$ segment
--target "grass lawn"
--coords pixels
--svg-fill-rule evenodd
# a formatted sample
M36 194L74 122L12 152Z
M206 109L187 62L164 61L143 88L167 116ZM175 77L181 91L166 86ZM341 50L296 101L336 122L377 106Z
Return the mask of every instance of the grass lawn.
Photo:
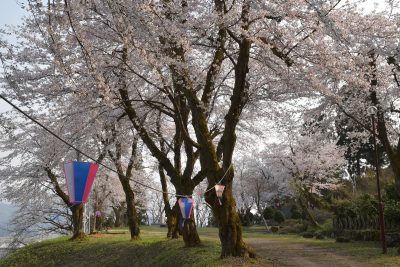
M269 266L259 260L253 260L249 259L245 261L233 258L220 261L219 256L221 248L216 238L212 239L206 238L202 240L201 246L193 248L185 248L182 239L176 240L168 240L165 238L166 234L166 228L154 227L145 227L141 227L141 239L137 241L130 241L128 233L126 229L121 229L100 234L90 236L84 241L73 242L68 240L68 237L62 237L33 244L23 248L3 259L0 262L0 267L19 266L95 266L178 266ZM214 229L210 232L218 233Z
M287 265L302 266L323 266L328 257L332 261L342 264L328 266L400 266L400 257L394 248L389 249L388 255L382 255L379 244L372 242L337 243L331 239L321 240L307 239L294 235L279 235L260 232L261 228L244 228L245 241L253 246L258 256L257 260L247 259L231 258L219 261L220 247L218 237L218 230L214 228L202 228L198 229L202 242L201 246L193 248L185 248L182 239L176 240L169 240L165 238L166 228L154 227L141 227L141 240L135 241L130 241L127 229L118 229L105 233L89 236L85 241L73 242L69 241L67 236L33 244L19 250L0 261L0 267L11 266L143 266L171 266L175 267L186 266L283 266Z

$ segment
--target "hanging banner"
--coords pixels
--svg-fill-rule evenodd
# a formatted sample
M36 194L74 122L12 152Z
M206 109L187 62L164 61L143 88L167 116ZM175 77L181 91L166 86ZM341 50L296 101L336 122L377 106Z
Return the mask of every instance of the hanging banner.
M225 186L220 184L216 184L215 187L216 194L220 205L222 205L222 198Z
M185 226L184 225L185 220L190 218L193 209L194 201L192 198L183 197L178 199L178 202L180 209L182 217L181 223L181 227Z
M98 169L98 165L94 163L86 162L73 161L71 162L64 163L64 171L70 202L72 204L86 203L96 174Z

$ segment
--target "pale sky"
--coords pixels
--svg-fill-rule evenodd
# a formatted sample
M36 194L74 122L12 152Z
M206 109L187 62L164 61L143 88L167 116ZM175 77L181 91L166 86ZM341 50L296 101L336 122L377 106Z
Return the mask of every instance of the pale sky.
M6 25L17 25L22 22L21 21L23 16L24 16L25 12L19 5L20 1L22 0L1 0L0 9L0 27L2 27ZM12 108L6 103L0 99L0 113L6 111L10 110ZM1 93L1 89L0 87L0 91Z
M17 25L21 22L22 18L26 12L20 7L19 3L24 3L26 0L1 0L0 7L0 27L3 27L5 25ZM371 9L375 6L381 1L374 0L369 0L363 5L365 9ZM12 108L6 103L0 99L0 113L10 110ZM1 87L0 92L1 94Z

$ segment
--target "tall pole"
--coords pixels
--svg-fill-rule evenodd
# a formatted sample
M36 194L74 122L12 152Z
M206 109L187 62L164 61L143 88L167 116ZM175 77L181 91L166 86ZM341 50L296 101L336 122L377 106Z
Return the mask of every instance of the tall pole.
M375 121L375 115L377 112L377 108L374 106L372 106L367 109L368 113L371 117L372 123L373 137L375 156L375 161L376 177L377 185L379 208L378 206L379 212L380 236L380 237L382 248L382 253L385 254L387 253L387 248L385 236L385 227L384 218L383 207L381 197L380 179L379 172L379 165L378 150L376 138Z

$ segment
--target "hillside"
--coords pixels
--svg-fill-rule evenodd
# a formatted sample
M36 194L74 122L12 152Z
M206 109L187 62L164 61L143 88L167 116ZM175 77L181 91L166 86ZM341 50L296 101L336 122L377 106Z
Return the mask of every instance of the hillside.
M118 230L107 233L92 235L85 241L75 242L69 241L67 237L63 237L45 241L28 246L0 261L0 267L19 266L72 266L76 267L81 266L159 266L241 266L251 264L251 266L271 266L266 262L255 260L228 259L221 261L219 259L220 247L217 240L204 238L200 247L190 248L185 248L182 240L166 240L164 230L158 227L143 227L140 241L130 241L126 230Z
M152 227L142 227L141 240L137 241L130 241L126 229L111 230L107 233L92 235L82 242L70 242L66 236L33 244L19 250L0 261L0 267L14 266L18 267L37 266L102 266L136 266L140 267L147 266L155 267L162 266L174 267L189 266L251 266L255 267L280 266L400 266L400 257L397 252L397 248L389 248L387 255L382 255L380 245L375 242L364 242L356 241L349 243L337 243L332 239L319 240L313 239L306 239L297 235L281 235L266 233L262 227L252 227L244 229L245 240L254 250L257 254L257 259L228 258L223 260L219 260L220 247L218 237L218 230L214 228L200 228L199 232L202 242L201 246L193 248L185 248L182 240L166 240L165 235L166 228Z

